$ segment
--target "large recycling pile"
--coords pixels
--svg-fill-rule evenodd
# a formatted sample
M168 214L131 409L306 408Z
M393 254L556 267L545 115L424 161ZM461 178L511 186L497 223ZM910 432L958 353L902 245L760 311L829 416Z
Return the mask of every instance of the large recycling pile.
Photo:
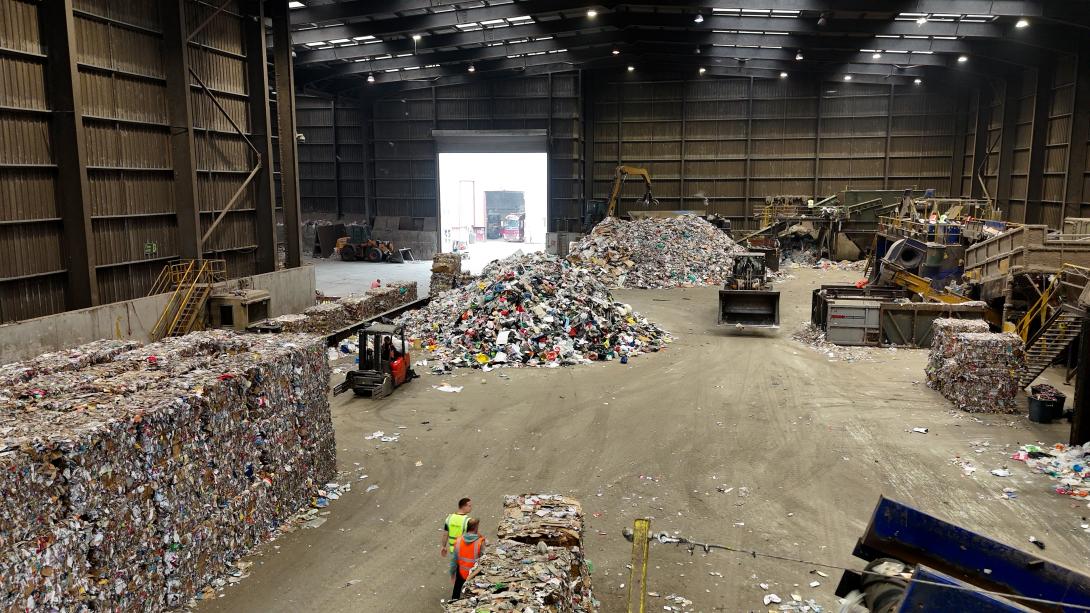
M657 218L626 221L610 217L598 224L589 234L572 245L568 258L573 262L590 269L608 286L628 288L667 288L722 284L732 272L733 254L745 251L713 224L700 217L685 215L671 218Z
M1016 335L1009 333L989 333L987 322L942 318L933 323L933 341L926 370L928 386L937 390L962 410L970 412L1007 413L1016 412L1015 400L1018 390L1018 379L1025 357L1022 340Z
M599 606L592 593L589 570L582 551L583 514L580 503L574 499L555 494L528 494L504 497L504 515L497 529L498 543L487 545L483 555L465 583L460 599L444 605L444 613L475 613L481 611L532 611L544 613L593 613Z
M431 357L445 367L545 366L552 367L618 358L623 361L640 353L660 350L670 339L668 334L633 311L630 306L615 302L608 288L587 270L553 256L538 252L516 255L489 264L475 283L434 296L426 307L402 315L396 322L406 326L407 336L432 351Z
M105 341L3 367L0 394L0 610L162 610L182 605L308 501L313 490L335 474L335 443L327 396L329 371L322 341L307 335L240 335L220 331L195 333L144 346Z

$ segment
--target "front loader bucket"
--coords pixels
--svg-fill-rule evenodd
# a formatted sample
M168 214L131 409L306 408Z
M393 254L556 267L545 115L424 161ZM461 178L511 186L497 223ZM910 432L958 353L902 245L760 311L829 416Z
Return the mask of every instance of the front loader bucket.
M736 290L720 289L719 294L719 308L718 325L730 325L747 328L779 328L779 301L780 295L779 291L763 290Z

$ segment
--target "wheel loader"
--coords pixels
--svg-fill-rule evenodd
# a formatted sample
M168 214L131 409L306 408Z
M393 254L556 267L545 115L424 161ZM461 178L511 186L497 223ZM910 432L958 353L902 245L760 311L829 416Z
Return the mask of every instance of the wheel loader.
M779 292L771 289L771 285L766 279L765 253L746 252L735 255L732 274L719 292L719 304L718 325L729 325L739 328L764 328L775 329L779 327Z

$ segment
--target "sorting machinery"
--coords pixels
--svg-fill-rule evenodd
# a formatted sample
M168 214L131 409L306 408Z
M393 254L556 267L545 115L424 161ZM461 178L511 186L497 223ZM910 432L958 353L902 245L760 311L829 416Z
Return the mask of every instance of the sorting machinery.
M735 255L732 274L719 292L718 325L730 325L740 328L779 328L779 292L771 289L771 285L766 278L765 253L748 252Z

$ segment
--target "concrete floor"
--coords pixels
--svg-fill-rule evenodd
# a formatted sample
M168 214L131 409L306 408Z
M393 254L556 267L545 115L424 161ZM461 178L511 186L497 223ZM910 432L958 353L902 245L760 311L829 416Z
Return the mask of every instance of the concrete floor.
M398 264L390 263L346 262L336 257L326 259L309 257L306 262L315 266L316 289L330 296L343 296L367 290L375 279L385 281L416 281L418 285L418 294L422 297L428 293L431 273L431 261L411 261ZM520 250L524 252L542 251L546 245L539 243L519 243L494 240L470 245L468 251L470 257L462 265L474 274L479 274L485 265L494 260L506 257Z
M808 561L859 568L851 553L880 494L895 498L1024 549L1031 534L1048 544L1043 556L1075 568L1087 568L1090 535L1078 528L1087 506L1050 493L1050 481L1007 459L1017 443L1066 441L1067 424L1033 425L1022 416L970 415L957 411L922 382L927 351L875 349L873 362L839 363L792 340L789 333L808 318L811 287L854 280L857 272L794 270L796 278L781 283L784 328L778 333L740 334L715 328L715 288L616 292L617 296L672 331L678 340L666 351L620 363L547 370L468 371L444 378L427 374L380 402L341 396L332 400L343 480L353 480L353 491L331 505L327 523L318 528L296 531L258 549L250 577L199 607L203 611L435 611L450 591L445 562L437 554L441 522L460 496L472 496L485 535L493 538L504 493L559 492L580 498L587 514L586 551L594 566L593 587L605 613L624 612L630 546L620 534L637 516L653 517L652 529ZM692 600L694 611L763 611L761 581L782 597L794 592L832 606L838 571L823 579L809 573L816 566L721 552L694 556L670 546L652 545L649 587L664 596L674 592ZM951 458L970 455L981 469L967 478ZM363 439L373 431L400 432L400 442L383 444ZM431 387L445 381L466 387L460 394L441 393ZM1008 464L1015 475L1005 479L990 476L989 470ZM1002 499L1002 487L1016 487L1018 499ZM928 435L909 433L912 427L929 427ZM651 598L651 611L670 603Z

